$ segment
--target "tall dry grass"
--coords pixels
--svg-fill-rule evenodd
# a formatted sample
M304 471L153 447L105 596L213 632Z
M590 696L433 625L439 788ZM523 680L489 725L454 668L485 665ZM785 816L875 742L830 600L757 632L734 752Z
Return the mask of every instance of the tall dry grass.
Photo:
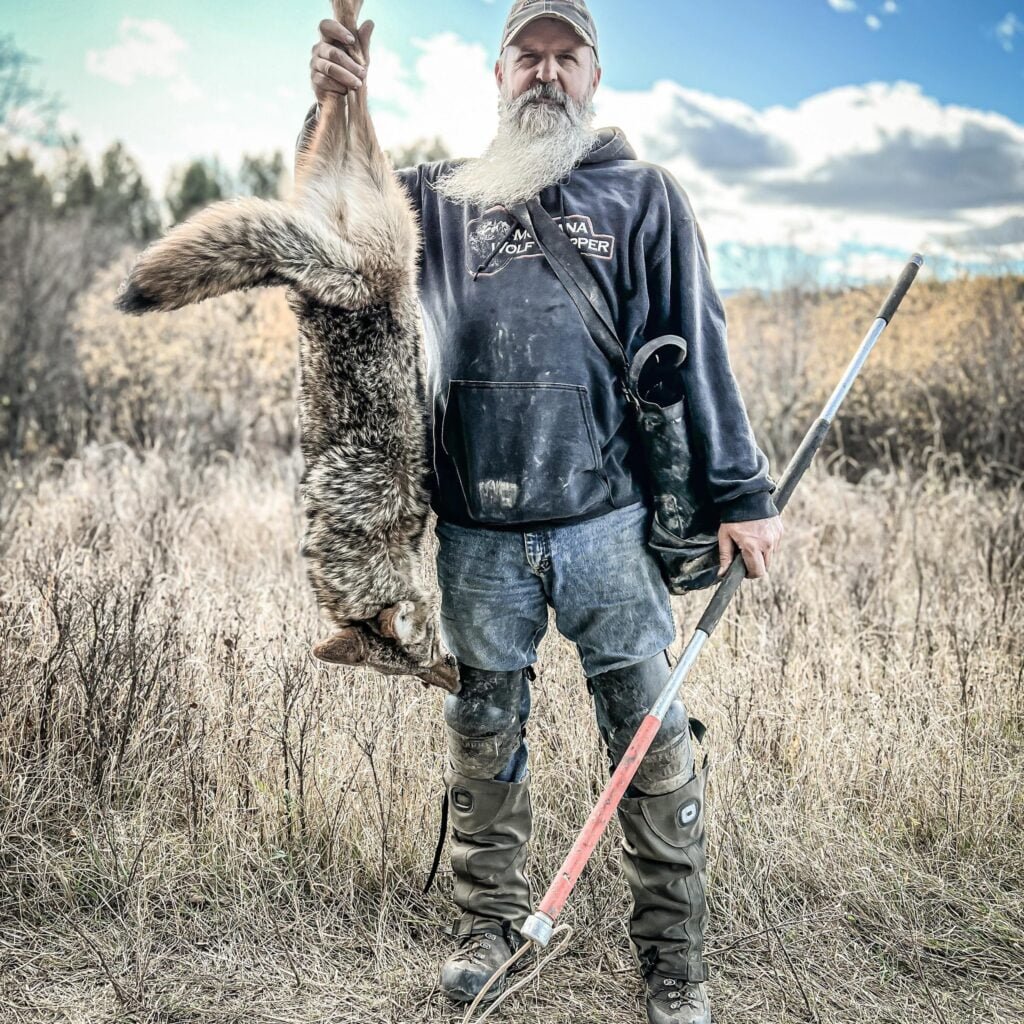
M89 447L67 464L23 466L3 479L0 523L0 1021L279 1022L449 1021L460 1018L440 997L434 980L452 910L448 875L428 897L419 892L433 847L443 750L438 692L314 664L307 652L318 627L298 556L297 461L276 454L210 460L116 446ZM685 693L690 709L709 723L713 998L722 1023L1010 1021L1024 1020L1024 660L1024 495L930 475L870 474L856 486L817 472L793 503L785 553L769 582L745 588ZM641 1021L639 986L625 941L626 897L612 834L602 844L565 914L578 930L572 950L499 1017L552 1022ZM531 727L537 820L531 872L544 888L603 782L604 768L581 674L570 647L553 634L545 641ZM694 624L700 600L675 606L682 632Z
M0 465L0 1022L396 1022L458 1020L434 985L451 913L449 876L426 898L419 890L433 847L443 750L439 693L316 665L308 654L317 619L297 554L299 532L294 422L294 324L279 292L238 295L174 314L127 321L110 304L128 261L100 270L94 246L41 236L0 294L4 383L0 391L0 440L11 457ZM711 724L712 988L720 1022L1015 1022L1024 1018L1024 656L1024 495L1024 280L1011 278L916 285L849 402L828 453L845 478L816 473L793 504L785 552L770 582L745 588L685 693L691 710ZM833 293L790 292L729 300L732 352L754 424L777 465L790 453L882 297L877 288ZM632 1022L643 1018L624 931L627 904L613 834L605 840L566 912L578 930L573 950L501 1016L555 1022ZM574 652L552 633L544 646L532 728L538 821L531 869L539 889L546 885L598 792L605 770ZM701 608L696 597L675 608L684 635Z
M853 480L871 469L895 467L964 470L998 485L1024 479L1024 276L1008 275L938 282L925 279L914 285L844 406L842 418L824 451ZM792 288L765 296L754 294L737 295L728 302L731 349L753 422L776 460L787 457L821 406L886 295L888 286L872 286L835 291Z
M287 453L295 446L295 324L280 288L237 294L173 313L128 319L114 309L112 299L130 264L130 252L97 270L94 251L109 252L89 236L66 236L43 231L25 266L0 289L0 453L19 459L73 455L83 443L123 442L139 449L162 445L190 453L198 465L220 455L274 449ZM925 280L915 285L844 407L842 420L826 445L825 456L851 480L875 468L965 472L1001 487L1024 479L1024 277L1007 275L941 283ZM731 355L759 440L778 466L789 456L830 391L887 290L874 286L834 291L791 288L768 295L742 294L727 300Z

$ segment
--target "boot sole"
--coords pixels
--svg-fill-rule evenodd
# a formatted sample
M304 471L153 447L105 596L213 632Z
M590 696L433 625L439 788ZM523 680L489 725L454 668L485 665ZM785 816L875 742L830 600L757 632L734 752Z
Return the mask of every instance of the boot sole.
M471 1003L476 999L478 993L468 993L462 990L449 990L441 989L442 995L451 1002L457 1005L463 1005ZM482 1002L485 1004L492 1002L501 994L505 987L504 982L500 982L490 989Z

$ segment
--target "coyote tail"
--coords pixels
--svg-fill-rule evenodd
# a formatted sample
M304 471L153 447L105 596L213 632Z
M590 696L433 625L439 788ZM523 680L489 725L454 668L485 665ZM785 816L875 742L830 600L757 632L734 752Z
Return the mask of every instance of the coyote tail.
M365 87L326 97L310 147L297 161L295 194L287 202L244 198L213 204L171 230L140 255L116 298L117 309L138 315L153 310L171 310L237 290L260 286L286 285L332 308L357 309L404 294L412 283L419 239L414 217L372 128ZM367 52L354 27L363 0L334 0L335 15L357 35L353 54L365 63Z

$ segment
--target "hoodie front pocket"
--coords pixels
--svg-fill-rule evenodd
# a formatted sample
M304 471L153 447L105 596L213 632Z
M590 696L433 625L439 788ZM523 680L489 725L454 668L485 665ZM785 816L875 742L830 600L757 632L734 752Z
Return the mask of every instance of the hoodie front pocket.
M611 499L610 489L603 469L587 388L579 385L547 383L504 383L452 380L442 424L442 447L455 466L470 516L483 523L508 524L562 519L582 514Z

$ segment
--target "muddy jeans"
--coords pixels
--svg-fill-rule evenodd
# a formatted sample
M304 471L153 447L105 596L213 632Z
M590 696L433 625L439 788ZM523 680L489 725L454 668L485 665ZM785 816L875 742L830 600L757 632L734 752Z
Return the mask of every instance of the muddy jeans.
M532 666L537 658L537 646L547 631L549 605L559 632L575 644L587 679L648 660L666 649L674 637L675 629L667 588L645 544L650 512L639 502L585 522L526 532L463 527L444 521L437 522L438 551L437 566L441 595L441 626L444 642L462 664L490 671L512 672ZM528 750L524 742L497 778L507 782L523 778ZM524 680L518 717L524 725L530 709L529 681Z

